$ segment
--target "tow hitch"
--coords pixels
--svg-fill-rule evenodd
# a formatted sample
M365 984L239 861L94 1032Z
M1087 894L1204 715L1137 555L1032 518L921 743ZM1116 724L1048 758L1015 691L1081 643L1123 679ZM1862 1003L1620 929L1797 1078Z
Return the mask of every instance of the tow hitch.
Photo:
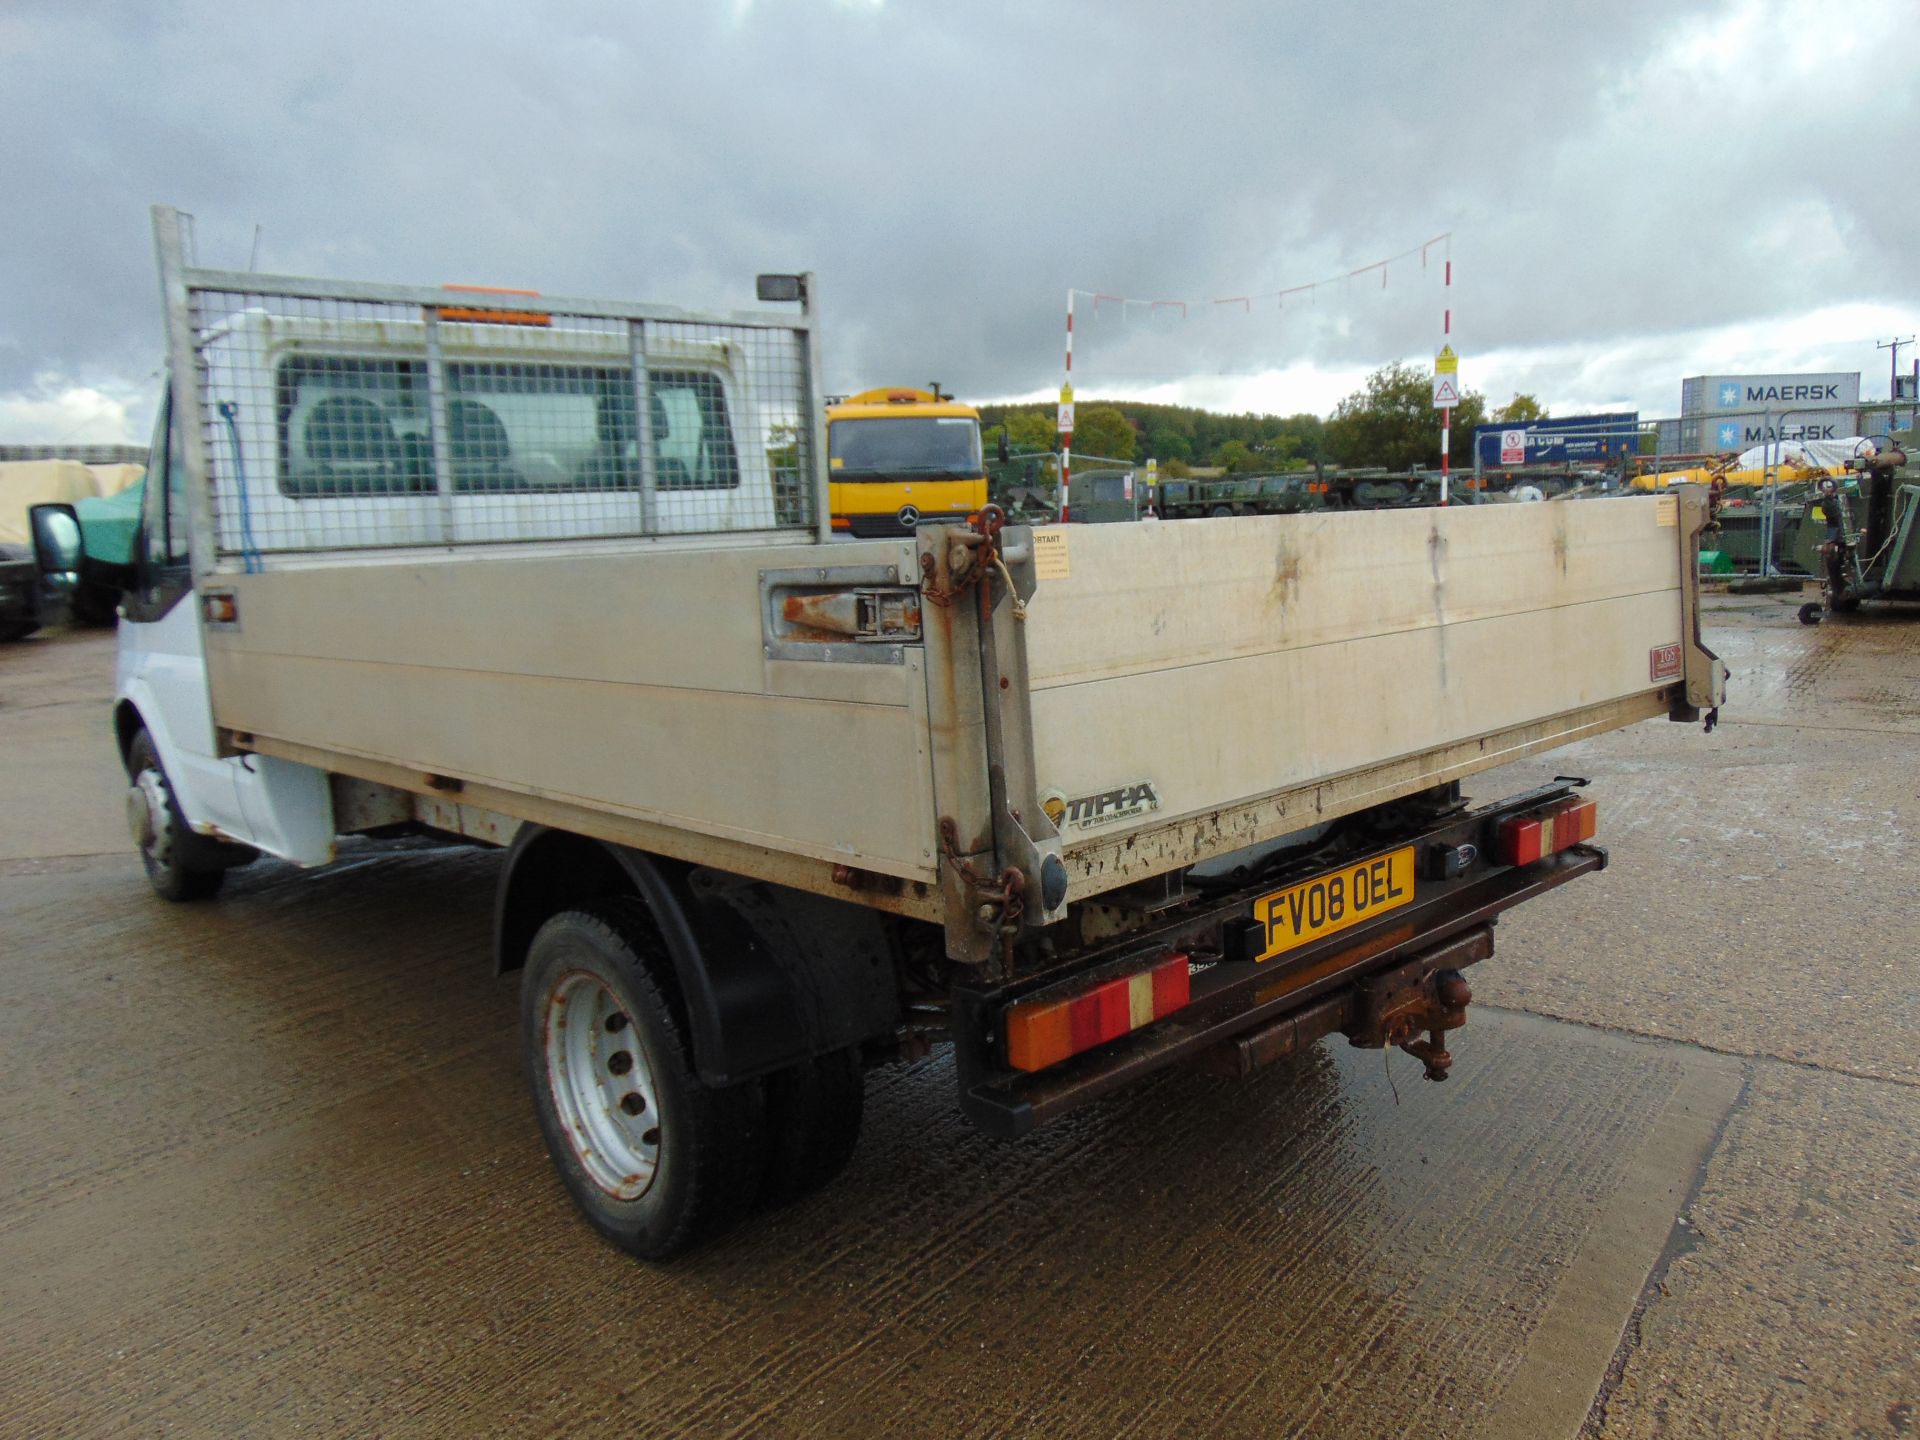
M1460 970L1448 964L1461 946L1473 953L1457 956L1464 964L1484 957L1491 949L1491 935L1483 931L1363 982L1357 989L1352 1023L1343 1029L1353 1047L1379 1049L1394 1044L1423 1063L1425 1078L1435 1081L1447 1080L1453 1058L1446 1047L1446 1032L1464 1026L1472 992Z

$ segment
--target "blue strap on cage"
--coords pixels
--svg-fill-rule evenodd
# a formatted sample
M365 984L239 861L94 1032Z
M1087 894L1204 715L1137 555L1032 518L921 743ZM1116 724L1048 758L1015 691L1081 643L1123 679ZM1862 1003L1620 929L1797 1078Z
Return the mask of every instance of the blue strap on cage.
M231 446L240 507L243 569L248 573L260 573L264 568L251 529L248 489L241 444L236 421L239 406L234 402L228 401L217 404L218 412L225 422Z

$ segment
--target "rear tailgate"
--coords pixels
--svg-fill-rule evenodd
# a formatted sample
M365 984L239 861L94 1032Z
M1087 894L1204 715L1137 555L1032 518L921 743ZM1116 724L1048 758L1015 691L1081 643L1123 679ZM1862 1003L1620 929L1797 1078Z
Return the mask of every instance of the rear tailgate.
M1697 491L1654 497L1082 527L1042 534L1039 590L1024 627L1037 788L1063 839L1072 898L1080 898L1644 718L1718 704L1721 670L1698 642L1696 556L1707 496Z

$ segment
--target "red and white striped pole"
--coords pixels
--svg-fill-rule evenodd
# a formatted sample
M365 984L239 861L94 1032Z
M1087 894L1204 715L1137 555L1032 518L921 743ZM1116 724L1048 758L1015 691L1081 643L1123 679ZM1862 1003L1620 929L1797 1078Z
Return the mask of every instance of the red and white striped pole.
M1061 417L1064 422L1060 429L1062 446L1060 472L1059 519L1062 524L1069 522L1069 491L1071 444L1071 411L1065 408L1072 402L1073 322L1073 291L1071 287L1067 293L1065 347L1065 375L1061 395Z
M1450 427L1451 407L1442 407L1441 446L1441 482L1439 504L1445 507L1449 502L1450 470ZM1443 283L1443 350L1450 347L1451 323L1450 293L1451 275L1450 241L1447 255L1444 260Z

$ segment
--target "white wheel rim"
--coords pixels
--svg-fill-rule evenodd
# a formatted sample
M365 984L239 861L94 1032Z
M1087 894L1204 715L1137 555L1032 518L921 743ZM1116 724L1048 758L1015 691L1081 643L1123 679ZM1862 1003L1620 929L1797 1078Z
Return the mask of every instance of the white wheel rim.
M169 794L164 776L156 768L146 768L136 777L128 793L129 824L136 842L149 862L160 869L168 868L172 859L172 838L169 823Z
M561 1126L584 1170L599 1188L620 1201L636 1199L650 1188L658 1169L663 1121L647 1055L624 1004L597 976L579 970L563 975L550 991L545 1008L543 1041L549 1090Z

